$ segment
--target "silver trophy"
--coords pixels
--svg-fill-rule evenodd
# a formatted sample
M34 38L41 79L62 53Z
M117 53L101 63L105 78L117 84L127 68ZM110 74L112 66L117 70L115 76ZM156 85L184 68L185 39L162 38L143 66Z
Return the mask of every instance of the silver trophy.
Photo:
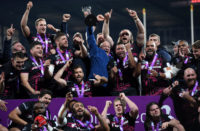
M91 6L85 6L87 7L82 7L82 12L85 13L83 12L88 12L88 14L91 14L91 8L92 10Z

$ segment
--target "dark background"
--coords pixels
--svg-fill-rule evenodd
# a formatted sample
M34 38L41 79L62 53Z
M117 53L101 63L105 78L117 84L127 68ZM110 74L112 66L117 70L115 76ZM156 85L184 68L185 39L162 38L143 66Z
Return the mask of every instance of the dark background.
M152 33L156 33L160 35L162 44L166 45L170 45L171 41L176 41L180 39L185 39L190 43L191 39L190 24L190 4L189 0L33 0L33 8L32 8L29 16L28 25L33 33L37 33L36 32L34 25L35 20L40 17L44 17L47 21L47 23L52 24L56 27L59 28L63 13L70 13L72 17L68 24L68 30L71 37L74 33L78 31L84 33L85 31L84 18L81 11L81 7L90 5L92 8L92 13L96 15L101 13L103 14L111 9L113 9L112 17L110 23L110 33L116 43L118 35L121 30L125 28L130 29L133 33L135 38L137 31L134 21L132 19L128 14L124 8L129 8L137 11L139 17L143 22L142 8L146 8L147 28L147 36ZM23 36L20 29L20 22L24 12L26 8L27 0L1 0L0 11L1 20L0 21L0 46L4 38L6 29L13 23L16 30L15 39L20 40L22 43L27 42ZM199 3L194 6L194 25L195 29L194 36L194 40L199 39L200 29L199 25L200 21L200 12ZM97 24L97 33L101 31L102 23Z

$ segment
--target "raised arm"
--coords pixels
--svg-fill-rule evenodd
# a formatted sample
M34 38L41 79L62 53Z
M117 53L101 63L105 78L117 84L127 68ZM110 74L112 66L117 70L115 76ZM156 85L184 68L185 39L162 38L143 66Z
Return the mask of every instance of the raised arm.
M100 125L100 128L103 128L104 131L109 131L110 129L109 125L107 123L103 117L102 119L102 117L98 111L98 109L94 106L88 106L89 111L93 113L91 114L94 114L97 118L100 123L101 127Z
M144 27L142 23L137 15L137 12L133 10L126 8L126 9L129 14L133 19L135 23L138 30L136 39L137 43L138 46L141 47L144 45Z
M71 58L69 61L67 61L65 65L55 74L54 79L63 87L67 86L67 84L66 80L65 80L61 78L63 74L63 72L67 69L65 68L69 68L70 64L71 66L72 60Z
M21 20L21 28L22 32L25 37L29 37L30 35L30 30L27 24L28 20L28 18L30 11L33 6L33 4L30 0L27 5L26 11L25 11L23 16Z
M87 40L90 50L90 55L96 54L98 49L98 45L97 47L96 42L93 31L93 27L87 27Z
M113 39L111 38L109 28L109 23L111 16L112 12L112 8L110 11L110 12L105 13L104 17L104 21L102 29L102 33L104 37L105 40L109 42L111 47L114 45Z
M63 17L61 25L61 32L65 33L67 36L68 31L67 24L68 21L70 20L71 16L70 14L63 14Z
M78 37L74 37L73 39L73 43L75 43L79 45L80 49L80 51L78 50L76 50L75 55L77 55L79 57L84 58L88 56L87 49L84 44L84 40L82 38Z
M136 62L132 54L131 48L131 44L129 43L125 45L128 55L128 59L130 68L135 68L136 66Z
M71 92L69 92L66 94L66 98L64 104L63 103L58 113L58 123L62 125L63 123L63 121L66 115L69 110L69 107L67 107L68 103L72 100L73 100L73 94L72 96Z
M112 101L108 100L107 100L104 108L101 114L103 118L107 118L107 113L109 108L112 104Z
M128 105L130 109L129 115L133 118L136 118L138 114L138 110L139 110L137 105L126 96L125 95L124 93L120 93L120 95L119 95L121 99L124 99Z
M61 30L56 28L51 24L47 24L47 28L55 32L59 32Z
M12 26L8 29L7 30L6 35L6 39L4 40L3 51L3 59L4 61L3 62L5 63L9 61L11 57L12 52L11 51L11 44L12 38L14 34L15 30L15 28L13 28L13 24L10 25Z

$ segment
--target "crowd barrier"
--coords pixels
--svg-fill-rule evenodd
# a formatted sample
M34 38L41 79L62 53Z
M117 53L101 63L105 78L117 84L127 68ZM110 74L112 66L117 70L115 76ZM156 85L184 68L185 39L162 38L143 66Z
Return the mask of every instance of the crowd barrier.
M154 101L157 102L159 101L159 96L129 96L130 99L136 103L139 108L139 114L136 120L136 124L135 129L137 131L143 131L144 129L144 124L146 112L146 105L150 102ZM96 106L101 114L105 105L106 100L112 100L112 101L116 98L114 97L94 97L90 98L75 98L75 99L84 103L85 107L88 105ZM28 101L32 101L33 99L25 99L23 100L5 100L8 102L7 107L8 108L7 112L0 111L0 123L4 125L4 126L8 126L11 121L9 120L8 115L13 109L23 102ZM55 120L57 120L57 115L60 108L63 103L64 103L65 99L66 98L54 98L50 104L49 107L52 117ZM169 97L164 103L162 107L163 112L172 116L175 117L175 113L174 113L172 100ZM93 116L91 116L91 122L96 123L97 123L97 119ZM112 105L108 111L108 113L114 113L114 110ZM127 106L127 112L129 109L127 104Z

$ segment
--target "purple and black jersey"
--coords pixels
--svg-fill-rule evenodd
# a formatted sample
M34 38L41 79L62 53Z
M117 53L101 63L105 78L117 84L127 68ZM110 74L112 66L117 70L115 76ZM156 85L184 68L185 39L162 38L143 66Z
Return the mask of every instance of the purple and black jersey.
M63 129L65 130L63 131L95 131L95 128L93 124L92 124L88 121L82 121L84 122L75 119L74 117L68 117L64 119L64 123L65 125Z
M145 95L157 95L161 94L163 89L168 86L168 82L165 80L159 77L150 76L150 73L149 75L148 71L152 63L153 59L151 60L146 60L142 61L141 66L141 72L142 88L142 94ZM163 68L166 67L166 64L162 58L158 56L156 60L154 66L153 64L152 69L158 72L159 73L163 73Z
M122 92L123 92L127 95L129 96L132 95L136 95L138 94L137 89L138 91L138 83L137 78L133 77L133 75L134 69L131 69L128 64L128 59L125 61L121 61L117 59L117 61L114 61L115 66L117 66L118 71L115 78L114 79L114 83L113 81L111 86L112 88L111 95L116 96L120 95L118 94Z
M74 97L92 97L92 90L93 82L89 81L85 81L87 82L82 82L82 83L78 85L75 83L73 83L66 87L68 88L69 88L69 89L72 93Z
M172 89L172 92L171 97L173 101L175 113L176 113L176 116L181 123L186 129L189 129L193 126L191 125L195 125L198 120L198 107L196 106L191 106L191 103L187 100L181 97L181 93L184 91L189 91L191 96L193 88L189 89L186 86L186 84L182 85L182 84L179 86L177 86ZM200 90L200 86L197 86L196 90L195 90L193 95L192 97L197 100L199 96Z
M28 77L28 81L31 86L34 90L39 91L40 89L45 87L44 78L44 74L41 72L45 72L45 67L44 69L43 67L44 70L42 70L40 62L38 62L38 66L33 60L32 62L31 58L28 58L30 59L25 62L25 66L23 67L25 67L22 71L22 73L29 73ZM45 61L41 60L43 64L45 63L43 62Z
M51 55L51 54L50 50L53 49L55 49L55 45L53 45L54 40L54 36L50 34L47 34L47 33L43 36L41 36L36 34L36 36L33 36L31 33L30 36L27 37L27 39L30 45L31 44L33 43L31 42L38 41L42 44L43 48L43 57L46 58ZM46 45L47 42L47 47Z
M162 124L165 122L169 122L172 118L172 117L165 114L164 113L161 117L159 122L155 123L151 121L147 121L149 122L145 121L144 125L145 131L155 131L153 130L160 131L173 131L173 128L171 127L170 126L165 129L162 129Z
M71 59L72 57L73 59L73 55L70 50L66 50L68 51L63 52L65 51L60 51L61 55L57 52L55 55L51 55L50 57L51 59L51 63L55 65L54 74L56 73L63 67L67 60ZM67 81L68 81L72 74L72 72L71 68L67 69L63 74L62 78L63 78ZM65 59L60 58L62 57Z
M21 114L19 117L25 121L29 124L32 124L34 122L33 109L34 104L38 101L28 101L26 102L25 102L19 105L17 108L20 110ZM14 122L12 122L10 126L10 128L15 127L19 127L17 128L21 129L25 126L21 125L20 125ZM49 121L50 119L51 121L51 115L49 110L48 109L47 107L45 114L45 115Z
M20 91L23 90L20 88L23 88L19 85L21 85L20 82L21 81L19 76L20 72L21 71L16 70L12 65L11 62L7 62L9 63L4 64L2 70L3 68L3 70L5 77L5 86L3 91L0 95L0 98L3 99L15 99L19 98Z
M135 123L136 119L131 117L130 117L129 113L124 114L122 115L124 116L118 117L114 115L107 115L107 117L110 121L110 125L109 123L110 129L112 131L122 131L120 130L129 131L134 131L135 129Z
M138 47L136 40L132 45L131 43L131 50L134 58L135 56L137 59L141 50L141 47Z

